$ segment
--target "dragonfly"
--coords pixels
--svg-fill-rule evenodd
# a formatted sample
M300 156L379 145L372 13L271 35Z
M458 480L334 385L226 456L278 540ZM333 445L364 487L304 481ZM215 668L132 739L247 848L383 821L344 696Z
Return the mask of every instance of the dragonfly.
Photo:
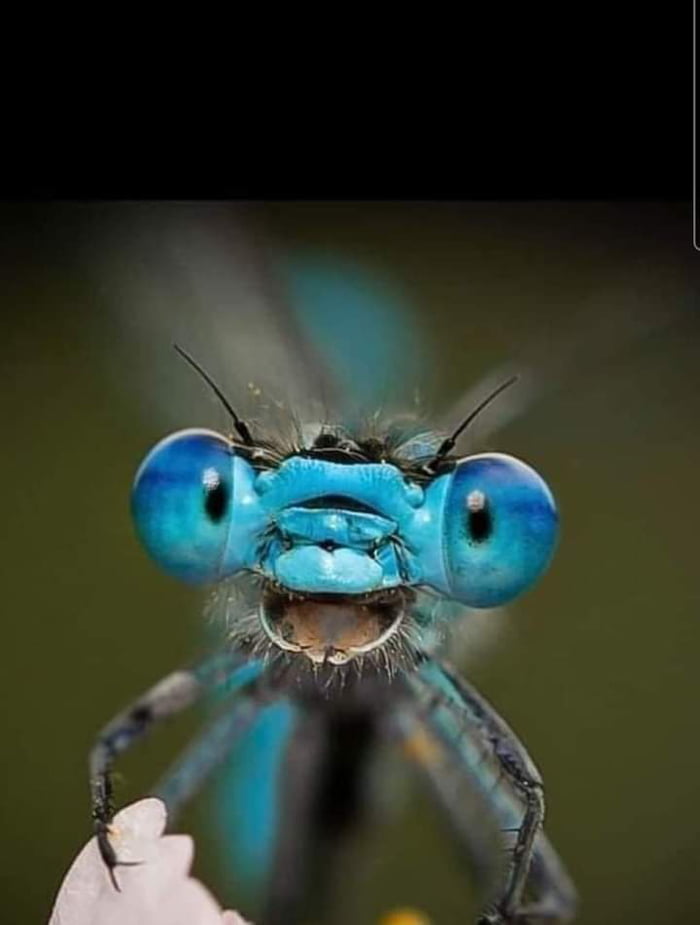
M103 727L89 756L92 815L100 852L116 887L120 860L109 834L115 808L112 777L115 760L158 724L214 693L219 707L216 717L169 770L155 791L166 803L170 820L222 762L238 757L221 798L236 806L229 835L239 872L263 884L262 925L302 921L320 887L318 875L352 826L362 792L363 770L375 745L390 742L419 771L479 875L483 893L478 925L572 920L578 903L574 884L544 830L545 803L543 778L522 742L495 709L448 661L444 649L452 626L478 610L502 607L530 589L546 572L556 548L558 517L555 499L543 478L526 462L501 452L470 453L462 449L474 427L521 387L517 375L502 373L474 398L451 429L434 428L418 414L362 414L337 398L354 388L365 392L358 403L366 405L380 369L385 385L394 377L395 363L381 352L386 341L404 340L408 324L385 309L392 299L383 291L373 300L372 284L325 261L287 265L287 282L307 309L325 296L343 307L332 325L314 312L301 323L274 292L237 324L280 355L255 360L287 383L291 395L302 382L311 398L304 413L291 400L272 402L268 425L237 410L235 401L185 345L175 349L224 410L226 425L218 430L193 425L167 435L150 450L136 472L131 501L136 533L149 556L168 574L193 585L211 586L226 628L224 645L194 667L173 671ZM368 350L380 350L360 376L346 346L359 330Z

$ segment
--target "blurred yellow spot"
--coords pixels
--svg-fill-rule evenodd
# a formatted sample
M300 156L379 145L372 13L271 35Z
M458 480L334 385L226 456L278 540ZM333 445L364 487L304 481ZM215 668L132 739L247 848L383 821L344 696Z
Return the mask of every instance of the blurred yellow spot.
M419 911L408 908L400 908L388 912L380 919L378 925L430 925L430 919Z
M441 750L433 738L432 738L422 729L415 732L404 740L404 748L409 758L424 764L437 763L441 757Z

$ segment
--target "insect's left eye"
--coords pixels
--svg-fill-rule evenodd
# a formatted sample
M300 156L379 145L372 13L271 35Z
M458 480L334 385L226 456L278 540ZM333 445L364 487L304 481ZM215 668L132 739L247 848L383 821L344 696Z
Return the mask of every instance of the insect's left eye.
M510 600L534 584L549 565L556 542L558 518L553 498L546 484L532 468L515 458L500 454L486 454L463 459L451 475L444 508L444 558L451 596L472 607L493 607Z
M233 466L234 454L230 443L213 431L189 430L176 433L161 441L146 457L137 473L132 493L132 513L139 537L152 558L166 571L178 578L192 582L205 582L221 578L230 530L233 492Z

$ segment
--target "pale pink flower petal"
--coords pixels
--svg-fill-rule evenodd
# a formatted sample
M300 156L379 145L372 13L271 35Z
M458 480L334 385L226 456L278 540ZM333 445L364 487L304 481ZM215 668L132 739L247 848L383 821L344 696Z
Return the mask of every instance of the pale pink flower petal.
M188 876L194 852L192 839L185 835L162 835L166 822L165 806L160 800L149 798L127 807L116 815L112 828L112 841L120 860L141 862L136 866L118 866L115 871L121 892L115 890L99 852L94 838L83 848L68 872L59 891L49 925L198 925L245 925L244 920L235 912L224 912L208 890L198 881Z
M236 912L228 910L223 913L221 921L221 925L248 925L244 919Z

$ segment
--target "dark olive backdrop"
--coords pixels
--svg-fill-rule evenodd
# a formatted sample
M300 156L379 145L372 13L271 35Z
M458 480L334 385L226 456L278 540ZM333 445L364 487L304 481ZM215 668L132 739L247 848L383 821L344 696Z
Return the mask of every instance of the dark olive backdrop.
M517 353L531 335L560 337L570 324L578 338L582 307L591 302L591 325L628 299L630 317L651 307L664 321L599 361L582 346L578 372L499 433L491 446L527 458L546 476L558 499L564 524L560 549L551 571L537 588L511 608L501 642L469 674L524 739L546 777L550 832L580 887L582 923L681 923L700 917L697 871L700 851L700 747L698 736L700 614L698 586L699 330L695 312L700 292L699 259L692 249L689 204L362 204L249 205L254 221L286 246L328 247L384 270L407 290L440 357L431 385L437 401L448 404L485 372ZM107 294L95 279L89 256L116 217L123 231L146 208L187 213L197 205L6 205L2 211L2 501L3 627L0 825L0 898L3 922L44 923L61 876L89 832L85 758L95 732L121 705L201 649L201 595L162 576L144 556L132 534L127 501L135 467L165 425L132 387L121 387L109 361L114 345L102 330ZM408 805L384 814L352 854L340 923L370 923L392 906L412 904L429 912L437 925L463 922L470 895L439 821L418 789ZM193 717L157 734L125 762L121 803L143 794L196 724ZM198 837L196 871L228 903L235 894L219 869L201 814L194 809L182 823ZM387 794L415 786L390 764L380 785Z

